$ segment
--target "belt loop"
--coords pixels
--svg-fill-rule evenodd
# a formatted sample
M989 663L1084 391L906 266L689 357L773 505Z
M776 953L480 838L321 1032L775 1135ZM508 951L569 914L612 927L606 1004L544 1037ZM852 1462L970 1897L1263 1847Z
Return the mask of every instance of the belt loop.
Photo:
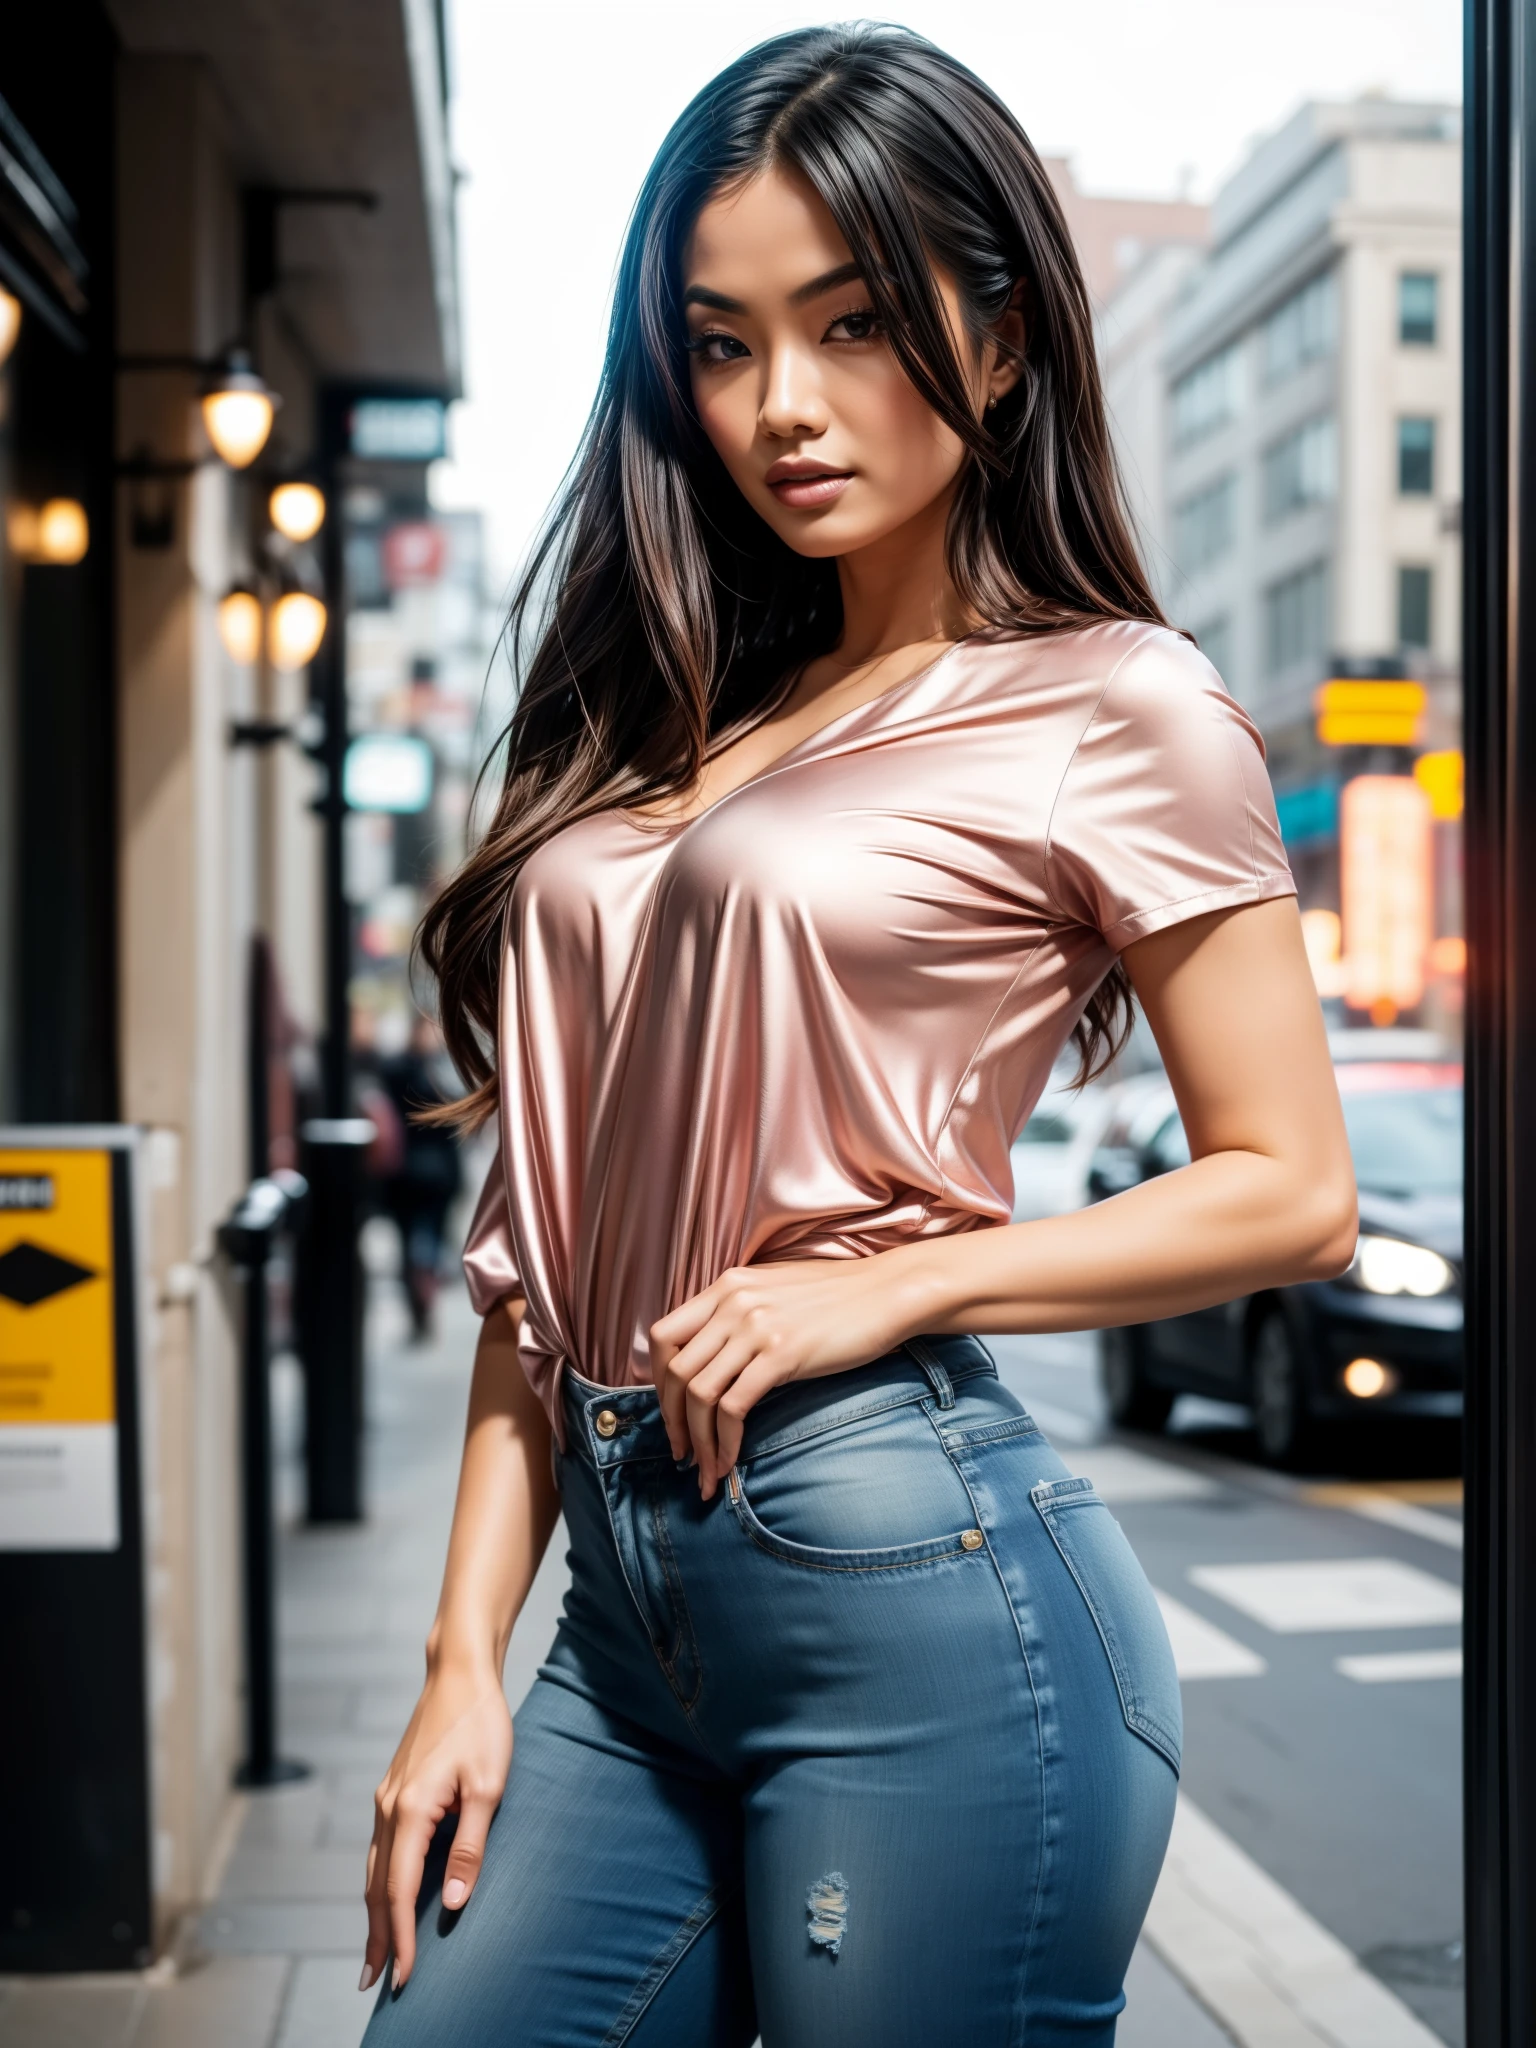
M923 1371L932 1387L940 1409L952 1409L955 1405L955 1396L952 1382L945 1367L924 1338L915 1337L907 1339L904 1347Z

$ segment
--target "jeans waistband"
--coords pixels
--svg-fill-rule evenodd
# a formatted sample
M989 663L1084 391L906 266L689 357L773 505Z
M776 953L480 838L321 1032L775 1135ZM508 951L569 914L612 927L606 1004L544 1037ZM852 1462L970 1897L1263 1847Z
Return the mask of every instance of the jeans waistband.
M941 1409L954 1405L954 1387L978 1375L996 1376L996 1365L983 1344L975 1337L940 1335L913 1338L884 1357L839 1374L791 1383L773 1390L751 1410L746 1420L740 1463L744 1463L830 1429L910 1403L933 1399ZM567 1364L562 1375L566 1452L600 1468L637 1459L672 1459L654 1387L603 1387L584 1379Z

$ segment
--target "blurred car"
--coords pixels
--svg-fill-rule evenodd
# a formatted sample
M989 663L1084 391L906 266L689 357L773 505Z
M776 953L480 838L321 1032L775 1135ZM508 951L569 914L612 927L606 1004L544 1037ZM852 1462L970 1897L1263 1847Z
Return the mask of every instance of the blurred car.
M1042 1098L1011 1150L1014 1184L1013 1221L1020 1221L1064 1214L1084 1206L1087 1199L1087 1175L1114 1098L1111 1090L1091 1085L1079 1091L1053 1086Z
M1261 1455L1276 1465L1301 1460L1320 1424L1369 1417L1459 1418L1462 1410L1463 1314L1462 1069L1444 1058L1368 1057L1353 1045L1335 1049L1336 1069L1359 1189L1360 1237L1351 1267L1337 1278L1269 1290L1185 1315L1100 1333L1100 1368L1107 1404L1115 1422L1140 1429L1161 1429L1179 1392L1250 1404ZM1189 1148L1172 1094L1164 1082L1139 1084L1125 1102L1117 1099L1088 1171L1089 1199L1101 1200L1189 1162Z

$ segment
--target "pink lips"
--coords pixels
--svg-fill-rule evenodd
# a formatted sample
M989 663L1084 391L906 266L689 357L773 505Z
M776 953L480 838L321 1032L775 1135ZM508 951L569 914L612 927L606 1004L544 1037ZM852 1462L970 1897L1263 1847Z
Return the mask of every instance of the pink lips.
M775 476L769 471L769 486L782 503L800 509L812 509L829 504L838 498L851 480L851 473L808 468L800 471L791 471Z

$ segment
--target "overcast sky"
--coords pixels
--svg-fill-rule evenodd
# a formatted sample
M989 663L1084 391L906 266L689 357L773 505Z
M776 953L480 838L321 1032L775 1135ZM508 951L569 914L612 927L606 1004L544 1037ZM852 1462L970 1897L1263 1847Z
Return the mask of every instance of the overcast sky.
M453 458L434 479L439 502L488 512L494 573L507 577L535 529L573 451L596 386L609 290L626 216L647 165L671 122L695 90L739 52L781 30L841 17L833 10L775 5L771 0L625 0L614 6L591 0L450 0L454 155L465 177L459 201L467 399L454 413ZM1094 192L1209 198L1251 144L1309 97L1345 97L1376 88L1404 97L1461 98L1461 0L959 0L904 6L894 17L955 53L1006 98L1041 151L1070 155L1080 186Z

